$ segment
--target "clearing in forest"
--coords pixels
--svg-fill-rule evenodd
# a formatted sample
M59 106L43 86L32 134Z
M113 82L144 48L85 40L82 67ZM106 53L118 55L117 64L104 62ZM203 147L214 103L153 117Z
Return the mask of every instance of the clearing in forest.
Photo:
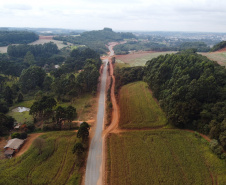
M211 60L215 61L219 64L226 67L226 53L225 49L222 49L222 50L214 52L202 53L199 54L203 54L201 55L205 56Z
M177 53L173 51L162 52L150 51L138 51L140 52L135 52L125 55L116 55L116 62L119 63L127 64L128 66L126 67L135 66L144 66L148 60L150 60L159 56L160 55L164 55L168 54Z
M76 132L69 132L62 131L60 132L53 132L47 133L39 137L44 138L44 144L41 155L39 154L39 150L32 145L27 152L26 152L21 156L16 158L0 160L0 184L8 185L25 184L81 184L81 173L79 169L80 164L75 154L72 153L72 149L75 143L79 140L76 136Z
M147 84L144 82L134 82L136 83L131 83L126 85L121 88L120 93L119 103L120 111L120 115L119 126L124 129L127 128L131 129L136 128L153 128L165 125L167 121L165 116L163 112L157 102L152 96Z
M226 177L225 175L226 169L224 160L217 159L217 156L210 151L208 142L201 137L189 132L181 130L177 130L157 129L159 130L139 131L133 131L116 134L110 134L107 140L108 150L108 157L107 161L108 167L107 184L116 185L159 184L163 185L176 184L210 185L215 184L226 184Z

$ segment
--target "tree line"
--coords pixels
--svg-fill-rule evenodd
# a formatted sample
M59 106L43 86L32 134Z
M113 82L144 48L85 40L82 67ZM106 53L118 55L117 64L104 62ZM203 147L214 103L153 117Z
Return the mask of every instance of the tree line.
M226 41L223 41L213 46L213 48L211 50L212 52L217 51L226 47Z
M190 129L200 132L207 135L214 140L212 149L219 157L223 157L223 148L226 149L226 69L215 62L210 60L203 56L195 53L195 50L189 49L190 50L183 51L176 54L168 54L164 56L162 55L147 62L145 67L119 68L115 68L116 88L116 94L121 86L134 81L143 80L147 82L153 93L154 97L158 99L161 107L167 116L169 124L171 124L179 128Z
M144 78L153 92L153 94L158 100L163 110L165 111L170 123L180 128L186 128L199 131L210 136L210 138L215 139L226 149L226 69L223 67L201 55L190 52L185 52L157 57L147 62L145 72Z
M26 31L0 31L0 46L6 46L10 44L25 44L33 42L39 39L39 36L36 34L32 32Z
M128 41L127 43L119 45L116 45L114 48L115 54L119 55L124 54L128 54L130 50L131 51L137 51L141 50L146 51L180 51L192 48L196 50L198 52L206 52L210 51L210 47L205 43L200 41L196 41L190 42L189 41L183 42L174 42L164 43L163 44L164 40L162 40L158 42L154 42L145 40L146 41Z

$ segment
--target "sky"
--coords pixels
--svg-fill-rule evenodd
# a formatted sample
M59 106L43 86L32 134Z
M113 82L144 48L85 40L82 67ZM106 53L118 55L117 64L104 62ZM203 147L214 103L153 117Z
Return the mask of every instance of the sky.
M114 30L147 31L184 31L207 32L226 32L226 0L53 0L9 0L5 1L1 0L0 5L0 27L17 27L48 28L61 28L72 29L95 30L99 30L108 27Z

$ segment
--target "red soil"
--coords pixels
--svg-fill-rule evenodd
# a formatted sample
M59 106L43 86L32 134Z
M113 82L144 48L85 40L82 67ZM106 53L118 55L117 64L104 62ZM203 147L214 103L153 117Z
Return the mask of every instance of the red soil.
M40 35L39 38L39 39L52 40L53 40L53 36L44 36Z
M226 52L226 47L224 48L223 48L217 51L215 51L219 53Z

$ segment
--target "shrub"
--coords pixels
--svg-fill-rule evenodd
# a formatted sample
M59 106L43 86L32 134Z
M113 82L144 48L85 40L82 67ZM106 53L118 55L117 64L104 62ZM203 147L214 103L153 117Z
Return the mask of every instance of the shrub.
M12 133L11 136L12 139L17 138L19 139L21 135L20 133L14 132L16 133Z

